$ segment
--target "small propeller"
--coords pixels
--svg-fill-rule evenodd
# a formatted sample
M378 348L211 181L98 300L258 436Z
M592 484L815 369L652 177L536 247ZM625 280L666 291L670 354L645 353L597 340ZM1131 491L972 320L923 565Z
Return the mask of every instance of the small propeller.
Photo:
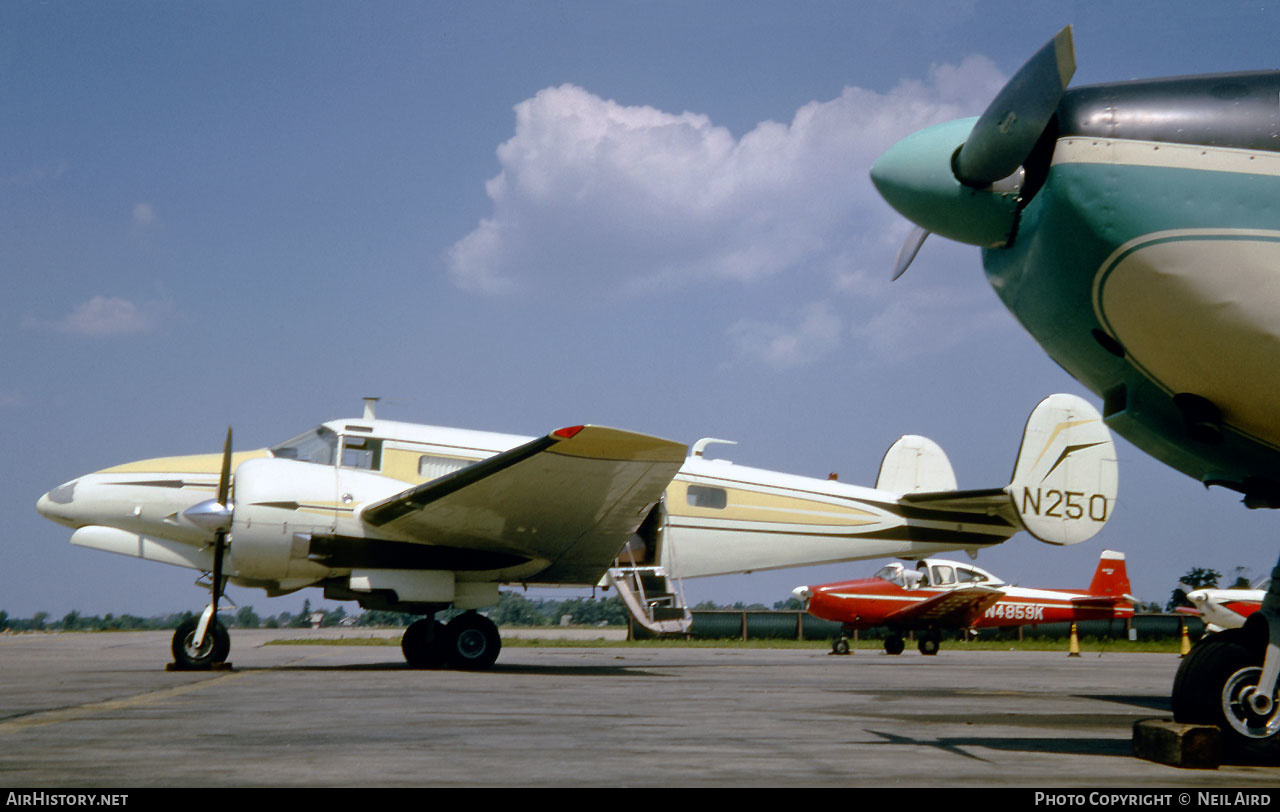
M202 621L196 629L196 636L202 646L208 634L208 625L216 622L219 597L223 588L222 578L223 561L227 544L226 539L232 523L235 506L230 502L232 454L232 428L228 427L223 452L216 498L199 503L183 512L183 516L199 526L213 533L214 544L210 610L208 623Z

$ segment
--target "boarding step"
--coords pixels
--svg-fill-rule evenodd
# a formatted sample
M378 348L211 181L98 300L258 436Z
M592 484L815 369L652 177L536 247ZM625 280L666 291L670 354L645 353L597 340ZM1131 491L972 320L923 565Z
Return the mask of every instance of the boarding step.
M606 582L615 588L635 621L650 631L659 634L686 634L692 626L692 616L683 599L682 589L667 573L664 568L655 566L626 566L616 565L606 573Z

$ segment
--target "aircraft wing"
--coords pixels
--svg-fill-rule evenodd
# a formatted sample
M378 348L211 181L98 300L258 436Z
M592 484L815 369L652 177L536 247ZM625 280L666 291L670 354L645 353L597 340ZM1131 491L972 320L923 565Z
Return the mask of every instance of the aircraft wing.
M1123 603L1133 604L1137 602L1131 595L1113 597L1089 596L1073 597L1070 602L1074 608L1089 609L1110 609Z
M986 586L972 586L954 589L906 607L884 618L883 622L888 625L909 626L939 625L944 626L969 626L990 606L1005 595L1002 590Z
M359 516L365 523L394 538L426 545L488 553L547 564L530 583L596 583L647 514L686 459L687 446L654 437L594 425L560 430L365 507Z

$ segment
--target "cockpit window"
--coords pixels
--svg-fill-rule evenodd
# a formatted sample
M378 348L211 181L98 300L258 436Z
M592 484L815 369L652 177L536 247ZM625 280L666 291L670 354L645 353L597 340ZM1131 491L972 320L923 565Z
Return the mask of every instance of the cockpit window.
M987 580L986 576L973 570L961 567L956 567L956 580L962 583L980 583Z
M337 445L337 434L324 426L318 427L269 449L273 457L284 459L290 459L326 465L334 465Z
M377 438L348 436L344 438L341 466L369 470L379 470L381 466L381 460L382 440Z
M953 567L936 565L932 568L933 572L933 585L938 586L949 585L955 583Z
M905 580L903 574L903 568L899 565L891 564L883 567L875 573L874 577L887 581L900 587L906 588Z

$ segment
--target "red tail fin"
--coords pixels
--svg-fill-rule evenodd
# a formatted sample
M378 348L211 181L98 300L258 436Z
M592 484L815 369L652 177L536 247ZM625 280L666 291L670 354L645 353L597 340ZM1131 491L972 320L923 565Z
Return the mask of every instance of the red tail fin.
M1106 549L1101 555L1098 566L1088 590L1089 594L1102 597L1120 598L1131 593L1130 582L1127 573L1124 554Z

